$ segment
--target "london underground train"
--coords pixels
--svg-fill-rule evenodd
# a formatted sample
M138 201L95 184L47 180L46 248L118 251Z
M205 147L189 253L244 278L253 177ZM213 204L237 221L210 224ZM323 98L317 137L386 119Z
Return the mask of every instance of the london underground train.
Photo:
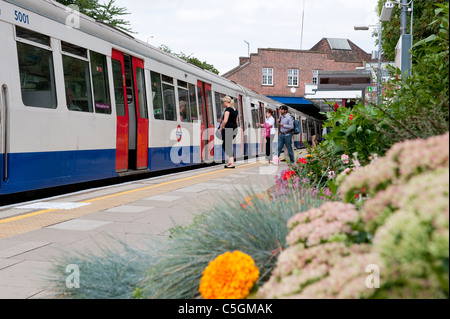
M223 112L222 99L226 94L233 98L239 113L239 126L234 145L236 158L255 157L265 153L265 142L262 129L257 127L256 123L264 123L265 109L270 108L276 111L282 104L243 87L233 82L197 67L134 38L127 34L69 9L52 0L0 0L0 198L12 194L119 177L128 174L163 171L223 160L222 142L214 134ZM319 125L315 119L290 108L291 114L302 123L302 134L295 135L295 147L302 147L302 141L308 140L306 125Z

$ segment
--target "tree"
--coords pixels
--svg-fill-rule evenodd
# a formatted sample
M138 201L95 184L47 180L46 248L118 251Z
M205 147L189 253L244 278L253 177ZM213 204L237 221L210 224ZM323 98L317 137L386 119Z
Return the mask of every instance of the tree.
M160 45L159 49L167 53L171 54L180 58L203 69L204 69L216 74L219 74L219 72L213 65L209 64L205 61L201 61L197 58L192 56L192 53L191 55L187 55L183 52L179 53L174 53L169 47L165 45Z
M445 3L448 4L449 0L436 0L432 1L426 0L414 0L413 17L413 39L414 43L426 38L433 34L437 33L440 27L436 25L429 27L429 24L434 20L436 4L441 4ZM401 9L396 4L391 19L387 22L383 22L382 40L383 42L382 46L384 54L389 61L395 61L395 49L400 37L400 20ZM378 6L377 10L379 17L381 14L382 8L386 0L378 0ZM408 14L408 24L407 22L408 29L407 33L410 33L409 29L411 16L412 15ZM374 35L378 36L375 31Z
M67 6L71 5L75 5L79 7L80 12L94 19L105 23L111 26L122 30L131 33L135 33L128 27L131 22L121 19L122 16L130 14L126 10L126 8L121 8L114 5L115 0L108 0L107 3L102 4L97 0L56 0L60 3Z

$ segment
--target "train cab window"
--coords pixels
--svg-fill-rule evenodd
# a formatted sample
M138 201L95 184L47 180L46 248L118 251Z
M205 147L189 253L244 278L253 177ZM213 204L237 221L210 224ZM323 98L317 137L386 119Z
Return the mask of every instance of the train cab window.
M108 76L107 63L106 56L92 51L90 53L91 66L91 70L93 86L95 109L95 113L107 114L111 114L112 110L111 105L109 83ZM122 90L122 96L123 94L123 88Z
M28 30L18 27L16 27L18 57L22 97L22 101L25 106L55 109L57 105L56 91L54 71L53 56L50 46L50 37Z
M190 106L191 118L191 122L197 121L199 118L198 113L198 109L196 96L195 85L191 84L188 85L189 96Z

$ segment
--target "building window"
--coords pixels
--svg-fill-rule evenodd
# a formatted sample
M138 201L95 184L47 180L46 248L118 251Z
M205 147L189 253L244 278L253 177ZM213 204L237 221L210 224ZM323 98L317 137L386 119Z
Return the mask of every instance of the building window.
M272 86L273 84L273 68L263 68L263 74L262 85Z
M288 72L288 86L293 86L297 87L298 86L299 70L297 69L289 69Z
M313 70L313 79L312 84L317 85L318 83L318 77L319 71L317 70Z

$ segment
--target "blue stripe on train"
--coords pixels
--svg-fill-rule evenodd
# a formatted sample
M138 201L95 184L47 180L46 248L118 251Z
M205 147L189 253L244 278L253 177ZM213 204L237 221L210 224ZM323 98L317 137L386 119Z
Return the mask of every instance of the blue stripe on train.
M14 153L8 155L8 178L4 182L4 155L0 153L0 191L2 195L72 184L117 177L115 166L116 151L112 150L94 150L32 153ZM158 171L200 164L200 148L189 146L180 148L172 148L166 147L149 149L149 170ZM219 162L224 156L221 145L214 145L215 152L214 161ZM250 152L249 156L254 156L257 152L257 144L245 145L245 150ZM241 149L235 147L235 154L241 158Z
M87 151L74 151L35 153L14 153L8 155L8 178L4 182L4 157L1 158L1 171L0 194L6 194L65 185L108 178L117 176L115 169L115 150L89 150Z

